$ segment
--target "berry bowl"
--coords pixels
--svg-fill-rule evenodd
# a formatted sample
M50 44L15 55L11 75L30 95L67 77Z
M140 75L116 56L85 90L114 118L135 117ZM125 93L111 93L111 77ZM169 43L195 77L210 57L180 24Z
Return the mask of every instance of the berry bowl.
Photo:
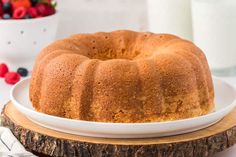
M58 11L55 14L48 16L40 18L25 19L19 20L14 19L8 20L0 20L0 57L0 61L8 64L12 67L9 68L15 69L18 67L25 67L29 69L32 69L33 62L40 50L54 40L57 31L58 21Z

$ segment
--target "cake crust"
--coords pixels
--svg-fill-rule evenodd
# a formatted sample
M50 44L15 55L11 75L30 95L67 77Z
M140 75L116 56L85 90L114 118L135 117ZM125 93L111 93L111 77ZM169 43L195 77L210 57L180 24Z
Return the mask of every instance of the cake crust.
M214 92L212 80L206 57L202 51L192 43L175 36L167 34L156 34L145 32L137 32L125 30L110 32L101 32L93 34L83 34L75 35L66 39L57 41L42 50L35 63L30 86L30 99L33 105L36 110L47 114L74 119L103 122L120 122L124 123L153 122L183 119L204 115L210 112L214 109Z

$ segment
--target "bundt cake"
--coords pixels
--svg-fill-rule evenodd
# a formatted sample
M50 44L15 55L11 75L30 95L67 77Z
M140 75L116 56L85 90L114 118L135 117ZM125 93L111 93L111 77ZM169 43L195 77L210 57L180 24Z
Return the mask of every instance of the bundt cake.
M206 58L202 51L192 43L172 35L162 34L157 34L122 30L108 33L102 32L91 34L83 34L75 35L66 39L57 41L42 50L36 61L33 70L30 86L30 99L34 107L37 111L52 115L74 119L90 121L105 122L140 123L141 122L154 122L174 120L189 118L204 115L210 112L214 109L214 90L211 76Z

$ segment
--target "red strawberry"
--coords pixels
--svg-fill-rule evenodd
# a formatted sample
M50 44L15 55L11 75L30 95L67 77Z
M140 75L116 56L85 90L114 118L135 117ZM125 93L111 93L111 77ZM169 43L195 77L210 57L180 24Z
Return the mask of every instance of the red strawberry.
M24 17L26 14L26 9L24 7L20 7L16 9L15 9L13 13L13 18L16 19L20 19L24 18Z
M33 18L39 17L38 16L38 12L36 8L31 7L31 9L30 7L27 11L29 15Z
M21 7L27 8L26 9L31 7L31 3L30 0L13 0L11 1L13 9L14 10L18 8Z
M4 77L7 72L8 74L8 68L6 64L2 63L1 65L0 63L0 77Z
M16 72L8 72L5 76L5 82L9 84L13 84L17 83L20 79L20 75Z

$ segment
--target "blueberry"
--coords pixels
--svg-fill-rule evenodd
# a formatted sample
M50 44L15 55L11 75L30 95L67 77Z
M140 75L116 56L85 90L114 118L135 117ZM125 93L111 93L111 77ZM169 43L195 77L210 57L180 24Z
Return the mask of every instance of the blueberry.
M3 4L3 8L4 12L10 12L11 10L11 3L9 2L7 2Z
M3 19L11 19L11 15L7 13L3 14Z
M31 19L33 17L31 15L27 14L24 16L24 19Z
M23 77L27 76L28 74L28 70L25 68L20 67L20 68L17 69L17 73L21 75Z
M33 7L34 6L40 1L38 0L30 0Z

